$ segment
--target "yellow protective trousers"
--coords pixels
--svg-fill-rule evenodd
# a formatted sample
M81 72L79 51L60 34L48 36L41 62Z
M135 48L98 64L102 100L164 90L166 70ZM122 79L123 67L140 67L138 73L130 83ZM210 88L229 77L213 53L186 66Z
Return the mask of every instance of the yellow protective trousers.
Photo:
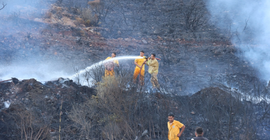
M114 74L114 70L110 71L109 70L105 70L105 77L108 76L114 76L115 72Z
M140 84L143 85L144 83L144 78L145 70L144 69L140 70L142 69L136 67L134 71L133 79L135 83L136 81L136 80L139 74L140 74Z

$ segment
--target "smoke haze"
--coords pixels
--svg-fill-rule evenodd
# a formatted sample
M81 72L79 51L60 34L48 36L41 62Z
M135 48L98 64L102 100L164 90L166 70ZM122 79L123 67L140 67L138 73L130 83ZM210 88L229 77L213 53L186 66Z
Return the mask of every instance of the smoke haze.
M0 11L0 34L1 32L0 41L0 53L1 57L0 72L0 79L4 80L13 77L21 79L25 79L34 78L40 81L44 81L53 80L59 77L65 77L67 74L67 69L64 62L56 59L53 55L54 50L49 48L48 50L41 49L41 40L37 39L33 40L34 44L28 43L32 40L25 41L27 37L23 38L25 34L34 37L38 36L43 29L47 26L41 23L34 22L33 19L37 17L41 19L45 12L50 8L50 4L54 3L55 0L44 1L40 0L2 0L1 5L3 1L3 3L7 4L5 8ZM6 38L13 38L12 41L7 42Z
M208 8L212 16L212 21L217 27L221 28L223 32L227 37L231 38L232 42L240 49L240 57L242 57L246 60L255 68L259 70L261 78L265 80L270 80L270 58L269 54L270 36L270 1L268 0L208 0Z

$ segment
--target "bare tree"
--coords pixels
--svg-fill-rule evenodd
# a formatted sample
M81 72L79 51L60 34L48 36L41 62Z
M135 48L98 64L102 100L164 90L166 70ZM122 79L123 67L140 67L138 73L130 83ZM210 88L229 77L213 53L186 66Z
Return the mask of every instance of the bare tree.
M116 1L112 0L110 0L106 1L106 5L104 0L93 0L95 1L91 1L87 3L89 4L92 11L93 20L92 25L96 26L98 25L100 21L104 22L107 15L112 9L116 4Z
M204 26L207 25L208 19L207 17L208 13L206 9L206 7L204 1L200 0L199 1L195 0L191 0L187 1L184 1L182 7L182 12L184 16L185 21L186 29L193 31L195 31Z
M47 139L51 136L49 136L50 128L49 124L43 123L44 120L38 118L37 114L31 110L24 110L22 109L12 114L12 118L13 118L15 122L18 127L18 131L20 135L20 139L31 140L40 140Z
M92 106L91 107L92 102L91 104L92 101L89 100L89 101L83 104L77 105L73 105L71 112L69 114L69 118L74 122L75 122L74 126L78 129L80 130L81 136L82 137L84 137L84 139L90 139L91 130L93 126L91 119L94 116L95 112Z

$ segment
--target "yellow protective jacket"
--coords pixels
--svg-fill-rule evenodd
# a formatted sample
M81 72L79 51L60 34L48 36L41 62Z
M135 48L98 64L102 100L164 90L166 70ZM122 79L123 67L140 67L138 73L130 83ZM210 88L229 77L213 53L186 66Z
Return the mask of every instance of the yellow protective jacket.
M118 60L112 60L114 61L106 62L105 65L106 70L108 70L112 71L114 68L115 64L119 65L119 64ZM104 60L108 60L113 58L112 57L108 57Z
M119 65L119 61L118 60L114 60L113 62ZM112 57L108 57L104 60L108 60L113 58Z
M148 71L150 74L156 73L157 74L158 73L159 65L158 61L155 59L153 60L151 59L149 60L145 63L149 66Z
M146 59L146 57L144 55L143 58L142 58L135 59L134 63L135 62L140 66L142 66L142 65ZM144 71L145 70L145 66L143 65L142 70ZM136 67L137 69L141 69L137 66ZM140 55L139 57L141 57Z
M119 64L118 60L114 60L113 62L106 62L105 65L105 77L108 76L114 76L114 67L115 65L114 64L120 65ZM107 57L106 60L112 59L112 57Z
M181 122L174 120L172 124L171 125L169 121L167 125L168 125L168 140L179 140L179 137L177 136L180 132L180 128L182 128L184 126Z

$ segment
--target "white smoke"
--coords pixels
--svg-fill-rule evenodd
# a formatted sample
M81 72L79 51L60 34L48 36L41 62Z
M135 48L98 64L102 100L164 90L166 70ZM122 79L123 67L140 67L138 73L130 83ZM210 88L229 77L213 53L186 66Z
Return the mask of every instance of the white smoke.
M45 52L44 50L40 50L40 40L35 40L36 45L31 44L26 41L20 41L25 39L23 35L27 32L34 36L40 33L39 31L43 29L43 25L39 30L34 30L31 28L36 28L40 26L30 21L35 18L44 16L44 14L56 0L50 0L46 1L40 0L0 0L0 8L2 3L6 4L5 8L0 11L0 47L1 51L0 52L1 58L8 58L7 62L4 60L0 60L0 79L5 80L9 79L13 77L20 79L20 80L34 78L40 81L45 81L52 80L56 79L60 77L65 77L67 72L67 68L64 62L60 60L56 60L53 56L53 50L49 49ZM46 54L47 52L47 56L51 56L53 57L42 58L40 54ZM15 47L14 42L22 42L19 47ZM6 38L8 38L10 42L6 41ZM14 38L12 43L10 38Z
M208 0L207 2L208 10L210 11L212 19L211 23L213 23L221 29L222 29L227 37L231 37L232 42L240 49L245 60L249 61L251 65L259 71L262 78L266 80L270 80L270 53L269 55L270 47L270 0Z
M55 80L60 77L67 77L68 73L67 75L66 71L60 69L56 69L52 64L49 64L46 62L38 64L28 64L24 63L16 65L14 62L12 65L6 66L1 66L0 70L1 72L0 74L1 80L5 80L9 79L13 77L17 78L20 80L33 78L41 82L47 82L45 81Z
M40 14L43 9L48 9L50 5L50 3L54 3L56 0L47 1L39 0L0 0L0 4L2 5L2 3L6 4L6 6L2 11L1 9L0 15L6 16L12 14L16 13L20 15L21 16L25 17L29 16L28 17L34 14L36 14L34 15Z

